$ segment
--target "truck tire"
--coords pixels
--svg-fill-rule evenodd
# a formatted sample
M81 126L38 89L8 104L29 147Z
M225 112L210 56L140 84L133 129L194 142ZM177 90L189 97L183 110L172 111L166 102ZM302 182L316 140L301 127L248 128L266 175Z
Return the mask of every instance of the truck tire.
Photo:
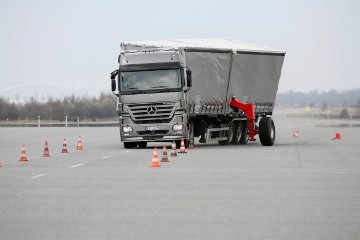
M237 126L236 122L232 122L229 124L229 128L227 136L227 143L229 144L233 144L236 138L236 124Z
M189 148L190 141L187 139L184 140L185 147L186 149Z
M146 148L147 144L147 142L138 142L137 144L139 148Z
M188 139L184 139L184 143L186 150L189 146L189 140ZM181 140L177 140L179 141L176 141L176 148L179 149L181 148Z
M176 142L175 140L176 145L176 149L180 149L181 145L181 140L177 140Z
M247 144L249 137L247 133L248 131L248 121L246 120L242 121L241 120L243 127L243 132L242 137L240 141L240 144L243 145Z
M238 121L235 126L235 135L233 140L233 144L238 145L242 145L246 144L248 140L247 131L247 121Z
M275 126L273 121L271 117L262 117L259 124L259 133L260 141L263 146L271 146L274 144L275 140Z
M124 143L124 148L127 149L131 148L136 147L137 144L133 142L124 142L123 145Z

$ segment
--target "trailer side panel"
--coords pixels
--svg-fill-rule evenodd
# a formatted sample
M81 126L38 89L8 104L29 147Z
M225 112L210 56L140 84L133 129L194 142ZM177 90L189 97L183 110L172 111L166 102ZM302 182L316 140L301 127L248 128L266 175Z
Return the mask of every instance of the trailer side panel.
M285 57L281 55L249 54L239 53L234 55L233 59L233 63L228 92L228 99L231 99L232 96L236 96L239 100L253 102L257 104L274 104L280 78L282 65Z
M194 104L196 102L202 106L207 105L207 107L203 108L203 113L208 112L215 112L212 110L220 110L212 107L220 104L220 100L225 106L227 91L230 69L231 53L197 52L186 52L186 64L192 72L192 86L188 93L189 104Z

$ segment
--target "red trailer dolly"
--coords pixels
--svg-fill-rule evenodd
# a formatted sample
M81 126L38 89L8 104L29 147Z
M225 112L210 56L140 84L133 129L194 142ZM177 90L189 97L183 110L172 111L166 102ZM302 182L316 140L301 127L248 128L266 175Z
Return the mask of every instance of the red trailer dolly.
M249 137L249 141L256 141L255 136L255 135L259 134L259 130L256 128L255 121L255 117L254 104L252 103L243 103L239 101L238 101L234 96L230 102L230 106L240 110L243 111L246 116L248 121L248 125L247 134Z

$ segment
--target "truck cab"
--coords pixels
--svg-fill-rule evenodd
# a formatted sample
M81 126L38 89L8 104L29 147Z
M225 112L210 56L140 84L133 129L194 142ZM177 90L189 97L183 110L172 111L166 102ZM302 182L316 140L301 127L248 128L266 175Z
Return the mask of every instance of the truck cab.
M146 147L148 141L157 142L176 141L179 146L181 138L187 138L189 133L188 128L188 117L186 111L187 101L187 97L186 93L191 86L191 72L182 65L179 58L179 52L172 50L151 50L147 51L122 51L118 59L119 65L119 69L113 72L111 77L112 81L112 90L117 91L118 101L118 105L117 109L119 117L120 131L120 136L125 148L140 147Z

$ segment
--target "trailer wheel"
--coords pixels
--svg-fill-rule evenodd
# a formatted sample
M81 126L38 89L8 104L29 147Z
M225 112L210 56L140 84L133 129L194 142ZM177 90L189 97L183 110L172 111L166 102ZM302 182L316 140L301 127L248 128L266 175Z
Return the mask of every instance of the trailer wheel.
M124 142L123 145L124 143L124 148L127 149L132 148L137 146L137 144L133 142Z
M240 121L236 123L235 131L235 135L233 140L233 144L238 145L242 145L246 144L248 140L247 131L247 121Z
M263 146L271 146L274 144L275 140L275 126L273 121L271 117L262 117L259 124L259 133L260 141Z
M233 144L236 138L236 124L235 122L231 122L229 125L229 128L227 136L227 143L229 144Z
M240 144L243 145L247 144L249 137L247 133L248 131L248 122L249 121L246 120L242 121L243 127L243 132L242 137L240 141Z

